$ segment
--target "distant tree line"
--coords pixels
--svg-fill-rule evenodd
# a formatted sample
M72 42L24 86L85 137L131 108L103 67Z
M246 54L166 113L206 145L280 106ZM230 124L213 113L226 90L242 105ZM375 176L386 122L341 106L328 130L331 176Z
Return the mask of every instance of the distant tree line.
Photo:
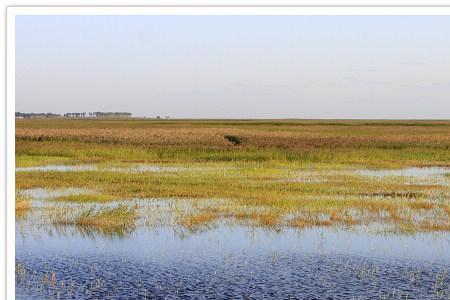
M48 118L57 117L61 117L61 115L60 114L48 113L26 113L16 112L15 115L16 118Z
M64 113L64 117L75 118L81 118L86 117L86 113L84 112L77 112L73 113Z
M133 113L125 112L88 112L90 113L82 112L76 112L64 113L61 117L61 114L47 113L28 113L16 112L15 115L16 118L52 118L56 117L75 118L87 118L85 117L93 118L112 117L110 118L119 117L131 117Z
M110 117L131 117L133 113L125 112L88 112L90 113L82 112L76 112L74 113L66 113L65 112L64 117L75 118L84 118L87 116L91 118Z
M126 112L93 112L88 114L90 115L88 116L93 117L131 117L132 115L132 113Z

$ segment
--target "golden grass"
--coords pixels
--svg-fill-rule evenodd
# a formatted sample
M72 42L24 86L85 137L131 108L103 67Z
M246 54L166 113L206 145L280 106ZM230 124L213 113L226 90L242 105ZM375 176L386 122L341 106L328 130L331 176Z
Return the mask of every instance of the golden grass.
M332 221L328 220L321 220L317 218L305 218L299 217L301 218L295 218L290 221L290 225L296 228L302 229L305 228L309 228L318 226L321 227L329 226L333 225Z
M16 202L15 209L16 213L18 211L21 211L26 210L30 208L30 203L27 201L19 201L21 202Z
M271 214L267 213L268 214L263 214L259 215L259 221L258 223L262 226L268 227L272 227L276 226L279 218L279 215L275 214Z
M25 195L20 193L16 193L15 200L15 209L16 213L21 212L23 212L31 208L31 202L29 198L30 197L25 196Z
M419 231L426 232L433 232L446 231L450 231L450 222L440 222L442 223L431 222L427 220L425 221L423 221L420 225Z
M178 220L177 224L186 227L190 230L192 231L197 230L202 227L211 223L219 219L218 215L212 212L204 211L203 211L199 213L194 213L187 215L184 216Z
M421 209L428 210L432 209L435 205L435 204L427 202L423 202L415 201L410 203L407 205L413 209Z
M449 217L450 217L450 205L446 205L448 206L443 206L444 211L446 212Z

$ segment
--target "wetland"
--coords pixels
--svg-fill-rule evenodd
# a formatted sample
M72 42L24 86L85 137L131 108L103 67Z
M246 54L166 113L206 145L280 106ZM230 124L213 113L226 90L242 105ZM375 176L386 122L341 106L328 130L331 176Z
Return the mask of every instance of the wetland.
M450 121L444 121L196 120L96 119L56 119L16 120L16 298L21 299L76 298L101 299L251 298L336 299L449 299L450 293Z

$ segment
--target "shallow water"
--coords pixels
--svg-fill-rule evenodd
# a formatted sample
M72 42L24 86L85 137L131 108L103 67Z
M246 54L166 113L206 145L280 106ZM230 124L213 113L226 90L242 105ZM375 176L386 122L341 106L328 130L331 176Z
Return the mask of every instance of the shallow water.
M29 167L20 167L16 168L16 172L70 172L93 171L99 171L122 172L175 172L183 169L179 167L168 166L148 165L141 164L143 165L133 165L129 167L104 167L96 165L52 165Z
M89 171L93 171L98 169L95 165L46 165L46 166L24 167L20 167L16 168L16 172L64 172Z
M427 185L446 186L450 186L450 176L446 175L450 173L450 168L442 167L422 167L420 168L416 167L417 168L394 169L396 170L391 169L371 170L370 169L362 170L357 170L356 173L357 174L373 180L392 181L392 180L401 182L406 185Z
M450 168L440 167L424 167L420 168L416 167L417 168L409 168L394 170L390 169L374 170L365 169L367 170L358 170L357 173L364 176L375 177L411 177L420 179L424 178L435 177L440 177L446 174L450 174Z
M385 235L317 228L303 231L287 229L280 232L259 228L220 225L207 231L195 233L181 233L168 226L154 229L141 228L123 237L105 236L98 233L85 234L73 226L59 231L49 225L41 227L31 235L25 230L16 228L16 287L17 299L41 299L51 297L86 299L105 298L109 299L138 298L192 298L227 299L236 297L257 299L264 298L343 298L358 297L367 298L388 295L392 298L408 297L437 298L450 296L450 236L446 234L419 234L411 236Z

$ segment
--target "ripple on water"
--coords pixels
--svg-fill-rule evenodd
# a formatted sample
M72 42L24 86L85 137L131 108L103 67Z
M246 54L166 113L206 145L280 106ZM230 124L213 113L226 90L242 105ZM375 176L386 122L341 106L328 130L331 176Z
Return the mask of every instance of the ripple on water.
M150 230L140 229L123 238L105 237L99 234L83 235L74 232L60 234L42 229L40 234L24 235L16 233L16 291L18 299L37 298L44 296L87 299L104 298L120 299L127 298L193 298L226 299L239 297L256 299L267 298L346 298L353 297L372 298L390 294L392 298L407 297L431 298L439 293L445 297L449 297L450 243L448 234L437 235L421 234L412 236L378 235L317 228L301 232L288 229L280 233L260 228L220 226L209 231L185 236L180 235L169 227Z
M270 255L249 256L245 253L237 253L230 257L221 256L206 258L200 254L186 260L162 261L157 258L150 258L143 260L128 257L82 256L48 256L43 259L37 256L28 256L20 261L25 271L25 276L17 278L16 299L27 299L35 295L58 295L63 298L90 299L135 299L139 298L160 299L173 298L177 299L192 298L225 299L242 298L259 299L266 298L279 299L296 298L307 299L318 298L327 299L334 298L347 299L351 297L378 298L382 295L388 295L392 298L431 298L440 294L445 299L449 294L448 285L450 281L448 270L445 266L429 264L419 264L405 260L379 260L354 256L327 256L292 253L282 253L275 259ZM47 281L43 280L45 272L49 272ZM32 275L37 266L39 271Z

